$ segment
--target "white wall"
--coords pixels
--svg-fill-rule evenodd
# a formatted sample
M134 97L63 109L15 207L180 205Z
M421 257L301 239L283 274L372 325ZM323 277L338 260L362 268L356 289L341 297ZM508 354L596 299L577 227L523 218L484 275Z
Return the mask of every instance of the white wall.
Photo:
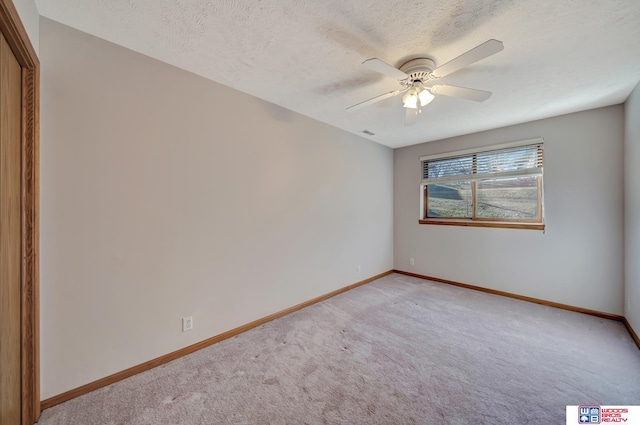
M498 129L404 148L395 150L394 181L394 244L395 268L402 270L614 314L623 314L623 106L617 105ZM545 168L544 184L546 232L527 230L418 225L419 207L420 156L531 138L543 137L545 141ZM409 266L409 257L415 258L415 266Z
M36 54L39 54L39 13L34 0L13 0L14 5L19 15L23 25L36 52Z
M624 314L636 333L640 334L640 82L635 88L625 103L625 133L624 154L625 160L624 164L625 180L625 305Z
M41 315L42 395L44 399L183 347L392 268L393 150L42 18L40 30L42 72L41 211ZM181 333L181 317L194 315L195 330Z

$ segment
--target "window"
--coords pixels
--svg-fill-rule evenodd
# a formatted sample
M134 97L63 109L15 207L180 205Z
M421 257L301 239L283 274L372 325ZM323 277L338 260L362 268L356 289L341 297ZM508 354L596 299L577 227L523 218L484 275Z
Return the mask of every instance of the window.
M470 226L544 229L543 218L543 139L537 139L478 149L421 157L422 174L421 187L421 211L420 224L441 224Z

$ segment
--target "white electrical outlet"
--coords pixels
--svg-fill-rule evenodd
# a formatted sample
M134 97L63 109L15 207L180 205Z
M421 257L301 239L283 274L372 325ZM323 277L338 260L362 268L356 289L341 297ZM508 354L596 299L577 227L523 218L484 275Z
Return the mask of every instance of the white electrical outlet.
M360 274L361 272L361 267L359 264L357 267L357 273Z
M412 266L416 265L415 264L414 258L410 258L410 265Z
M193 318L194 317L190 316L182 319L182 331L184 332L189 331L193 329Z

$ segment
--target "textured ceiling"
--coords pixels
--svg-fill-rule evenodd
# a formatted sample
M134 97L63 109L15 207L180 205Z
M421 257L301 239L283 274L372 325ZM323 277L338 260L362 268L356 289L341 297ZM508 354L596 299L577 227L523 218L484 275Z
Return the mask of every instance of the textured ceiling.
M623 102L640 79L640 0L355 0L92 0L35 0L41 15L46 17L351 132L394 148L503 126ZM397 67L413 56L431 56L438 66L493 37L504 42L504 51L439 80L443 83L493 91L493 96L482 104L440 95L424 109L414 126L404 126L404 112L399 95L354 112L344 112L348 106L397 88L397 81L363 68L361 61L375 56ZM373 137L362 134L364 128L373 132Z

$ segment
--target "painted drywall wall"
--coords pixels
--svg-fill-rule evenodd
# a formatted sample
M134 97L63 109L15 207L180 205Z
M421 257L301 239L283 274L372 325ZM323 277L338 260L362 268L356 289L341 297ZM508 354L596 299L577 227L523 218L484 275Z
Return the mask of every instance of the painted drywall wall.
M392 269L393 151L387 148L43 18L40 26L42 74L41 201L41 354L42 395L45 399L382 272ZM181 317L194 316L194 330L181 333Z
M394 150L394 252L396 269L407 271L619 315L623 314L623 106L618 105L498 129ZM418 225L419 209L420 156L531 138L543 137L545 152L544 187L546 231ZM410 267L410 258L415 258L415 265Z
M640 334L640 82L635 88L625 103L624 165L625 189L624 215L625 219L625 303L624 314L636 333Z
M34 0L13 0L14 5L30 40L37 54L39 54L39 13Z

